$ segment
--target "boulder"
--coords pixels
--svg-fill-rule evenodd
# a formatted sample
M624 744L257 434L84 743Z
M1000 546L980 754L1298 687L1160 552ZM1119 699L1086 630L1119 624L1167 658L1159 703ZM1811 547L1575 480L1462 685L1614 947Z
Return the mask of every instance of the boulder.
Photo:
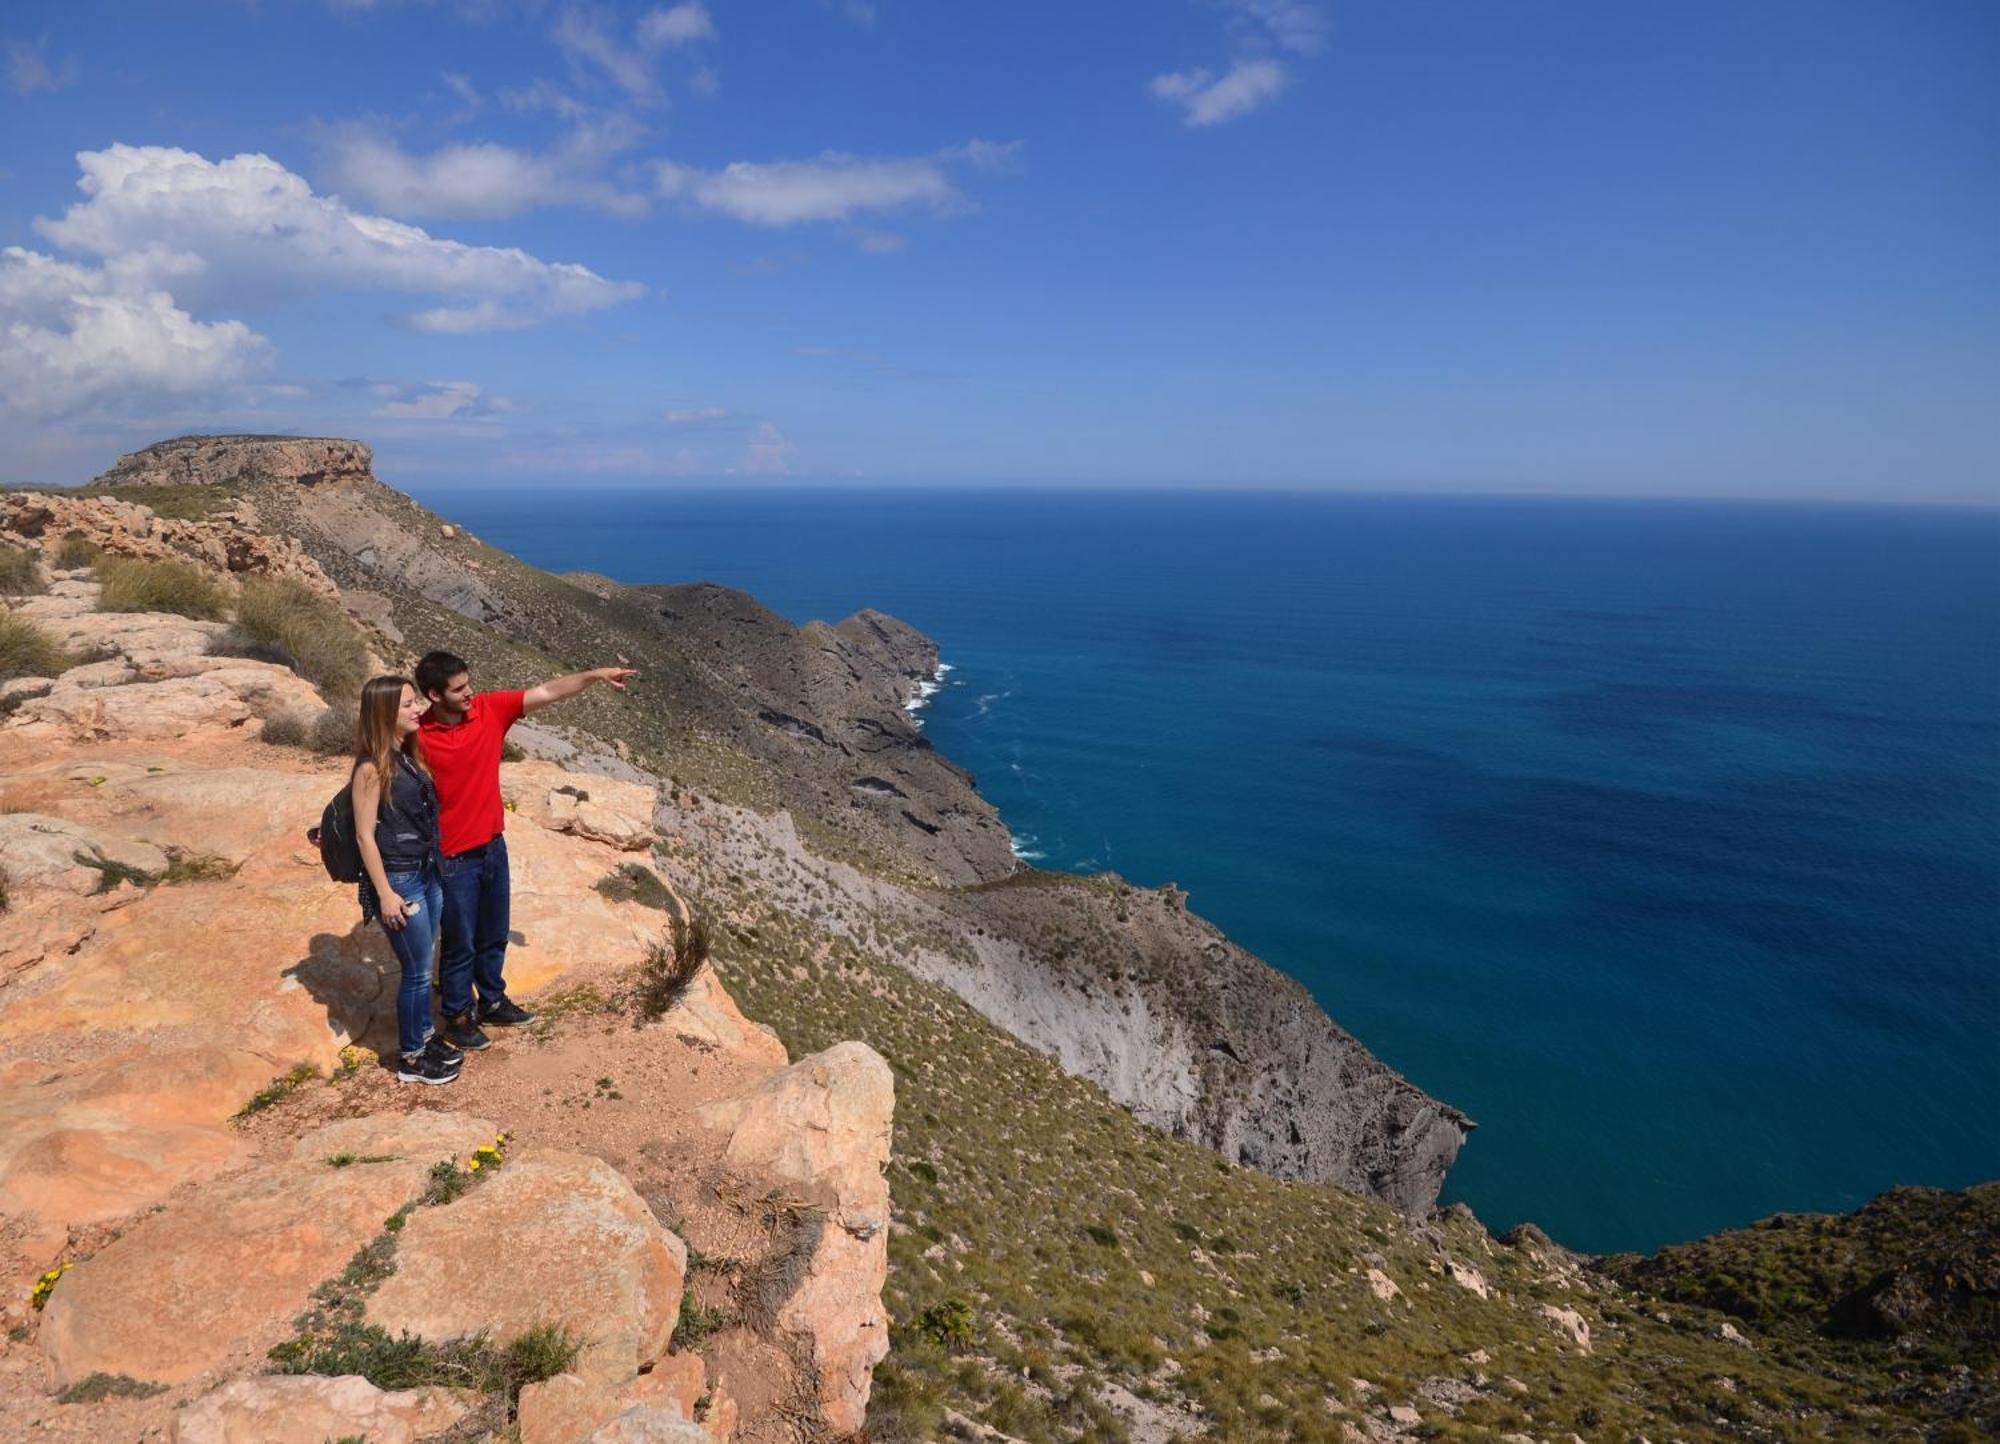
M411 1444L446 1432L482 1401L479 1394L436 1387L385 1392L358 1376L264 1376L235 1379L205 1395L174 1416L174 1444L262 1444L266 1441L364 1439L370 1444Z
M196 1377L300 1313L316 1285L340 1272L351 1256L380 1233L384 1219L418 1194L439 1152L334 1168L319 1160L333 1151L317 1134L299 1144L313 1158L258 1168L204 1188L182 1204L146 1219L70 1271L44 1311L40 1339L58 1389L98 1372L169 1384ZM374 1154L403 1134L404 1120L394 1118L379 1135L353 1129L337 1135L345 1152L364 1147ZM484 1120L458 1118L454 1124L460 1153L492 1140L494 1126Z
M70 744L112 740L168 740L203 732L233 731L254 718L268 718L284 711L317 710L323 705L316 689L288 669L273 664L235 658L208 658L207 671L124 685L74 685L61 678L47 695L24 702L6 719L5 726L30 730L53 741Z
M514 803L518 814L554 831L576 835L625 851L642 851L651 847L657 836L651 820L658 800L654 788L595 774L572 771L547 761L533 760L502 766L503 795Z
M519 1444L576 1444L629 1407L611 1388L568 1371L549 1379L523 1387L519 1395L517 1413Z
M1538 1312L1555 1330L1566 1337L1584 1354L1592 1354L1591 1333L1588 1323L1577 1310L1557 1307L1547 1304L1541 1304Z
M1379 1268L1369 1267L1366 1275L1368 1286L1373 1297L1378 1301L1386 1302L1398 1296L1401 1292L1400 1287Z
M882 1172L888 1160L894 1101L893 1076L881 1057L862 1043L848 1042L812 1056L768 1078L745 1095L703 1109L706 1123L730 1131L725 1158L736 1170L790 1186L824 1210L797 1246L805 1262L803 1276L777 1309L778 1326L808 1340L825 1422L836 1434L857 1431L864 1420L874 1367L888 1353L887 1318L880 1299L887 1272L888 1185Z
M1481 1271L1459 1261L1447 1259L1444 1266L1447 1277L1461 1287L1483 1299L1489 1298L1490 1286Z
M617 1387L665 1353L676 1323L686 1271L686 1247L660 1224L624 1177L602 1160L567 1153L525 1151L509 1158L499 1171L449 1206L423 1209L413 1215L399 1238L397 1271L367 1302L367 1318L394 1333L408 1331L437 1342L486 1330L499 1345L542 1323L560 1323L588 1341L573 1370L590 1383Z

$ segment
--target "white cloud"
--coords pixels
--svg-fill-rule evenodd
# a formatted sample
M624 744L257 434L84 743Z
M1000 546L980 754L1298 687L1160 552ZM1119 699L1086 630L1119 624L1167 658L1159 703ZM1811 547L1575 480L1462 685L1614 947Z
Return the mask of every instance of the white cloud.
M671 409L664 413L664 419L669 423L675 425L693 425L725 419L731 414L727 409L716 406L704 406L695 408Z
M669 8L652 10L640 19L636 33L639 44L649 50L669 48L715 37L717 33L711 15L704 5L690 1Z
M735 470L744 475L773 476L790 474L790 461L798 449L787 440L775 425L767 421L759 424Z
M613 120L600 125L579 125L561 145L545 153L531 153L492 143L455 144L423 156L406 153L389 136L355 125L331 133L328 178L342 193L398 215L429 218L498 219L543 206L581 205L623 217L643 216L650 206L647 197L623 190L593 174L610 158L633 144L644 133L628 121Z
M1328 26L1326 18L1319 7L1299 0L1224 0L1231 13L1230 28L1240 44L1253 47L1266 42L1295 53L1308 54L1317 52L1324 43Z
M116 146L78 155L84 199L58 219L35 222L41 234L65 249L99 257L137 286L171 284L182 304L259 301L333 289L390 291L438 296L448 301L407 318L419 330L453 333L517 327L606 307L644 295L645 286L605 278L579 264L548 262L516 248L476 246L434 237L418 227L354 210L336 197L316 195L305 181L264 155L243 154L218 163L177 148Z
M613 33L611 15L574 4L562 12L551 35L577 71L601 71L634 102L644 105L658 104L663 97L654 70L654 57L657 47L640 43L637 38L628 43ZM650 18L641 21L641 30Z
M650 9L638 18L626 39L616 14L581 3L569 3L559 16L551 35L579 79L598 73L610 80L632 103L643 106L659 105L665 98L655 68L660 54L717 37L712 15L700 0L686 0L670 7Z
M458 72L446 71L441 73L442 81L460 103L460 109L448 119L447 124L460 124L476 116L485 108L486 100L470 77Z
M76 79L77 65L73 58L67 59L58 67L51 67L47 55L46 40L31 44L25 41L11 40L6 43L6 73L8 85L17 95L28 96L40 91L54 91L70 84Z
M1182 105L1184 123L1190 127L1210 126L1245 115L1281 93L1289 79L1281 62L1267 59L1237 61L1228 72L1218 78L1206 69L1161 75L1152 81L1149 88L1156 97Z
M537 79L531 86L501 91L501 103L509 112L520 113L548 112L566 120L580 120L589 114L589 106L560 90L546 79Z
M105 401L119 404L158 397L187 397L226 388L269 361L268 344L240 321L198 322L164 290L147 285L126 268L81 266L18 247L7 247L0 258L0 410L42 418L62 416Z
M864 157L829 151L810 161L735 162L718 171L703 171L669 161L656 162L655 173L659 192L751 224L779 227L805 222L844 220L858 212L895 210L915 206L941 212L964 208L968 204L947 173L951 162L963 162L985 170L996 167L1014 154L1018 144L1003 145L975 140L964 146L916 157Z
M376 417L422 420L489 420L514 408L507 398L485 396L480 385L469 381L429 382L417 388L387 383L378 384L374 390L385 400L373 413Z

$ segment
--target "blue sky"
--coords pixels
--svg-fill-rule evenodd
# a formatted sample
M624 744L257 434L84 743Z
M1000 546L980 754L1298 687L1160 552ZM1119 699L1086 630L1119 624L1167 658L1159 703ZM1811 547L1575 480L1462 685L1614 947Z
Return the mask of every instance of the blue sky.
M1994 500L2000 485L2000 6L1971 3L1484 3L1159 0L1143 6L748 0L622 5L500 0L186 0L174 5L13 2L0 16L0 480L76 482L134 444L194 429L352 434L374 443L384 478L436 486L731 482L1031 483Z

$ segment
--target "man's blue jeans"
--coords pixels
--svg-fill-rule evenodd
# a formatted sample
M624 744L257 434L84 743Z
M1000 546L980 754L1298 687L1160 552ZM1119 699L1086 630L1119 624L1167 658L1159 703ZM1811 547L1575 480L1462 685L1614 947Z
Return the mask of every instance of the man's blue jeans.
M409 909L406 924L400 929L383 928L402 969L397 999L398 1037L400 1051L407 1056L421 1052L432 1033L431 973L443 910L443 890L435 870L388 873L388 883Z
M454 1017L473 1012L475 999L490 1006L505 997L503 970L510 925L510 875L504 836L497 836L482 847L444 858L443 895L443 939L440 967L443 1006L447 1015Z

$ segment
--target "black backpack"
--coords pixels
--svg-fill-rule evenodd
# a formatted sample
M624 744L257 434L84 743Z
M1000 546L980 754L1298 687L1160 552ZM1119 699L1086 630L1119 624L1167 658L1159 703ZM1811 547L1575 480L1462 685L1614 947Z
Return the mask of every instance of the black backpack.
M324 807L319 827L308 830L307 837L319 850L324 868L333 882L358 883L363 875L363 866L358 844L350 783L339 790Z

